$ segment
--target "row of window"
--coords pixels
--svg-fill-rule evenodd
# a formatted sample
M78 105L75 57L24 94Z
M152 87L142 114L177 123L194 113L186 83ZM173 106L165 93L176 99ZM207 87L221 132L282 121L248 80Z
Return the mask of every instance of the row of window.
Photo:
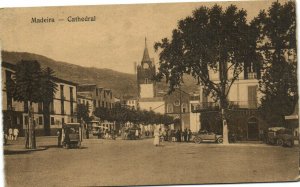
M61 118L61 120L56 119L56 121L54 117L51 117L50 120L50 124L53 125L60 125L64 123L65 123L65 118ZM35 124L38 125L43 125L44 123L43 118L44 117L40 116L36 119L35 120ZM29 122L28 116L25 116L25 124L28 124ZM71 119L71 123L74 122L72 117Z
M111 100L112 98L112 93L110 90L107 95L106 93L108 92L104 91L103 92L103 97L106 98L106 96L110 97ZM96 88L96 96L99 96L103 89Z
M127 101L129 105L131 104L135 104L135 100L129 100Z
M186 103L182 103L181 106L181 112L184 113L188 112L188 105ZM174 111L174 105L169 103L168 105L167 103L167 113L173 113Z
M102 105L100 100L99 102L99 99L97 104L95 99L93 102L94 107L96 108L97 107L112 108L114 107L114 104L112 103L102 101L102 103Z
M60 85L60 91L61 99L64 100L66 99L64 95L64 85ZM73 101L74 100L73 95L73 87L69 87L70 95L70 101Z

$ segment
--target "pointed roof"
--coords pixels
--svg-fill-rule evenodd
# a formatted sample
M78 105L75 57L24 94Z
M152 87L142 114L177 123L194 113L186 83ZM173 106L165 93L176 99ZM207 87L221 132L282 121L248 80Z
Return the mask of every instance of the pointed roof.
M150 61L151 62L148 51L147 44L147 40L145 36L145 47L143 55L142 62L149 62Z

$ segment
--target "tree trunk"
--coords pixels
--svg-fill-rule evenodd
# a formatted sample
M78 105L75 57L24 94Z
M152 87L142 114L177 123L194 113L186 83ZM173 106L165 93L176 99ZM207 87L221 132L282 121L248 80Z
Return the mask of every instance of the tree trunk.
M228 128L227 121L225 115L225 110L223 109L221 109L221 113L223 128L223 144L227 145L228 143L229 145L228 134Z
M32 106L32 102L30 102L28 110L28 125L26 140L25 147L28 149L36 149L35 132L34 116L33 114L34 112Z
M44 102L43 105L43 109L44 125L45 135L48 136L50 136L50 114L49 107L50 103L48 102Z

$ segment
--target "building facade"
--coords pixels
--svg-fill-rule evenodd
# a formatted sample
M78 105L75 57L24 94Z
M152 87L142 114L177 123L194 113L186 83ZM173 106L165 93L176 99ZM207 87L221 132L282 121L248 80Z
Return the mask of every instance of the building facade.
M93 101L92 106L93 104L93 111L94 113L95 109L101 107L110 109L114 107L114 102L115 98L113 96L112 90L100 87L99 87L95 84L87 84L83 85L79 85L78 88L78 94L87 96L91 97Z
M259 69L254 70L254 68L245 68L245 71L239 75L239 78L232 85L228 95L229 105L229 110L225 114L228 123L229 133L233 133L238 135L242 140L257 140L261 139L263 135L263 131L267 128L268 124L261 118L257 110L260 105L260 99L262 95L259 91L259 81L261 73ZM220 111L219 103L214 101L211 95L207 95L205 89L200 85L200 103L197 105L195 110L200 113L201 128L209 131L213 131L221 134L223 129ZM211 70L210 73L211 80L218 82L219 80L219 73ZM230 79L231 72L229 70L228 75Z
M62 128L61 127L63 123L72 122L76 122L77 120L76 111L77 113L77 105L76 101L77 99L76 88L77 84L72 82L57 78L53 78L53 80L57 85L57 91L54 96L53 100L50 104L49 108L50 113L45 114L43 103L32 103L32 110L35 126L36 131L36 135L55 135L58 128ZM15 65L3 61L1 65L2 67L2 110L4 118L3 119L4 129L13 128L18 128L20 131L20 136L24 135L24 130L27 129L29 120L28 117L28 105L27 103L15 101L12 96L12 95L7 87L10 83L12 81L12 77L15 73ZM50 124L47 124L46 120L47 116L50 120ZM47 134L46 129L48 129L48 133Z
M88 106L89 111L89 115L90 117L93 116L93 111L95 110L94 108L93 101L92 97L88 94L82 94L78 93L77 96L77 104L82 104L86 106Z

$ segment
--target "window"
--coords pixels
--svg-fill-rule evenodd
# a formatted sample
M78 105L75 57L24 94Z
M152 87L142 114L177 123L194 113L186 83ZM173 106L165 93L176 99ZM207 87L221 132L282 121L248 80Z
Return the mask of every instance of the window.
M66 123L65 122L64 118L62 118L62 124Z
M187 109L187 105L188 104L184 103L182 105L182 113L186 113L188 110Z
M55 124L54 119L54 117L51 117L51 121L50 119L51 123L51 125L54 125Z
M257 86L248 86L248 104L249 106L247 107L252 108L257 108Z
M169 104L171 103L167 104L167 113L173 113L173 104Z
M98 107L101 107L100 102L99 100L98 103Z
M145 78L145 84L148 84L148 78Z
M64 107L64 101L62 99L61 104L61 114L64 115L65 114Z
M98 89L96 87L96 96L98 96Z
M96 107L96 100L93 100L93 103L95 109Z
M104 101L102 101L102 107L104 107Z
M38 119L38 123L39 125L43 125L43 117L40 116Z
M70 87L70 101L73 101L73 87Z
M51 114L54 114L55 113L54 108L54 103L52 102L50 102L49 106L49 110Z
M42 102L39 102L38 105L38 113L42 113L43 111L43 107Z
M24 122L25 120L25 125L28 125L29 124L29 120L28 116L25 116Z
M24 102L24 112L26 112L27 114L28 110L28 103L26 102Z
M64 96L64 85L60 85L60 87L61 99L64 100L65 99Z
M174 103L175 106L180 106L180 101L178 100L177 99Z

